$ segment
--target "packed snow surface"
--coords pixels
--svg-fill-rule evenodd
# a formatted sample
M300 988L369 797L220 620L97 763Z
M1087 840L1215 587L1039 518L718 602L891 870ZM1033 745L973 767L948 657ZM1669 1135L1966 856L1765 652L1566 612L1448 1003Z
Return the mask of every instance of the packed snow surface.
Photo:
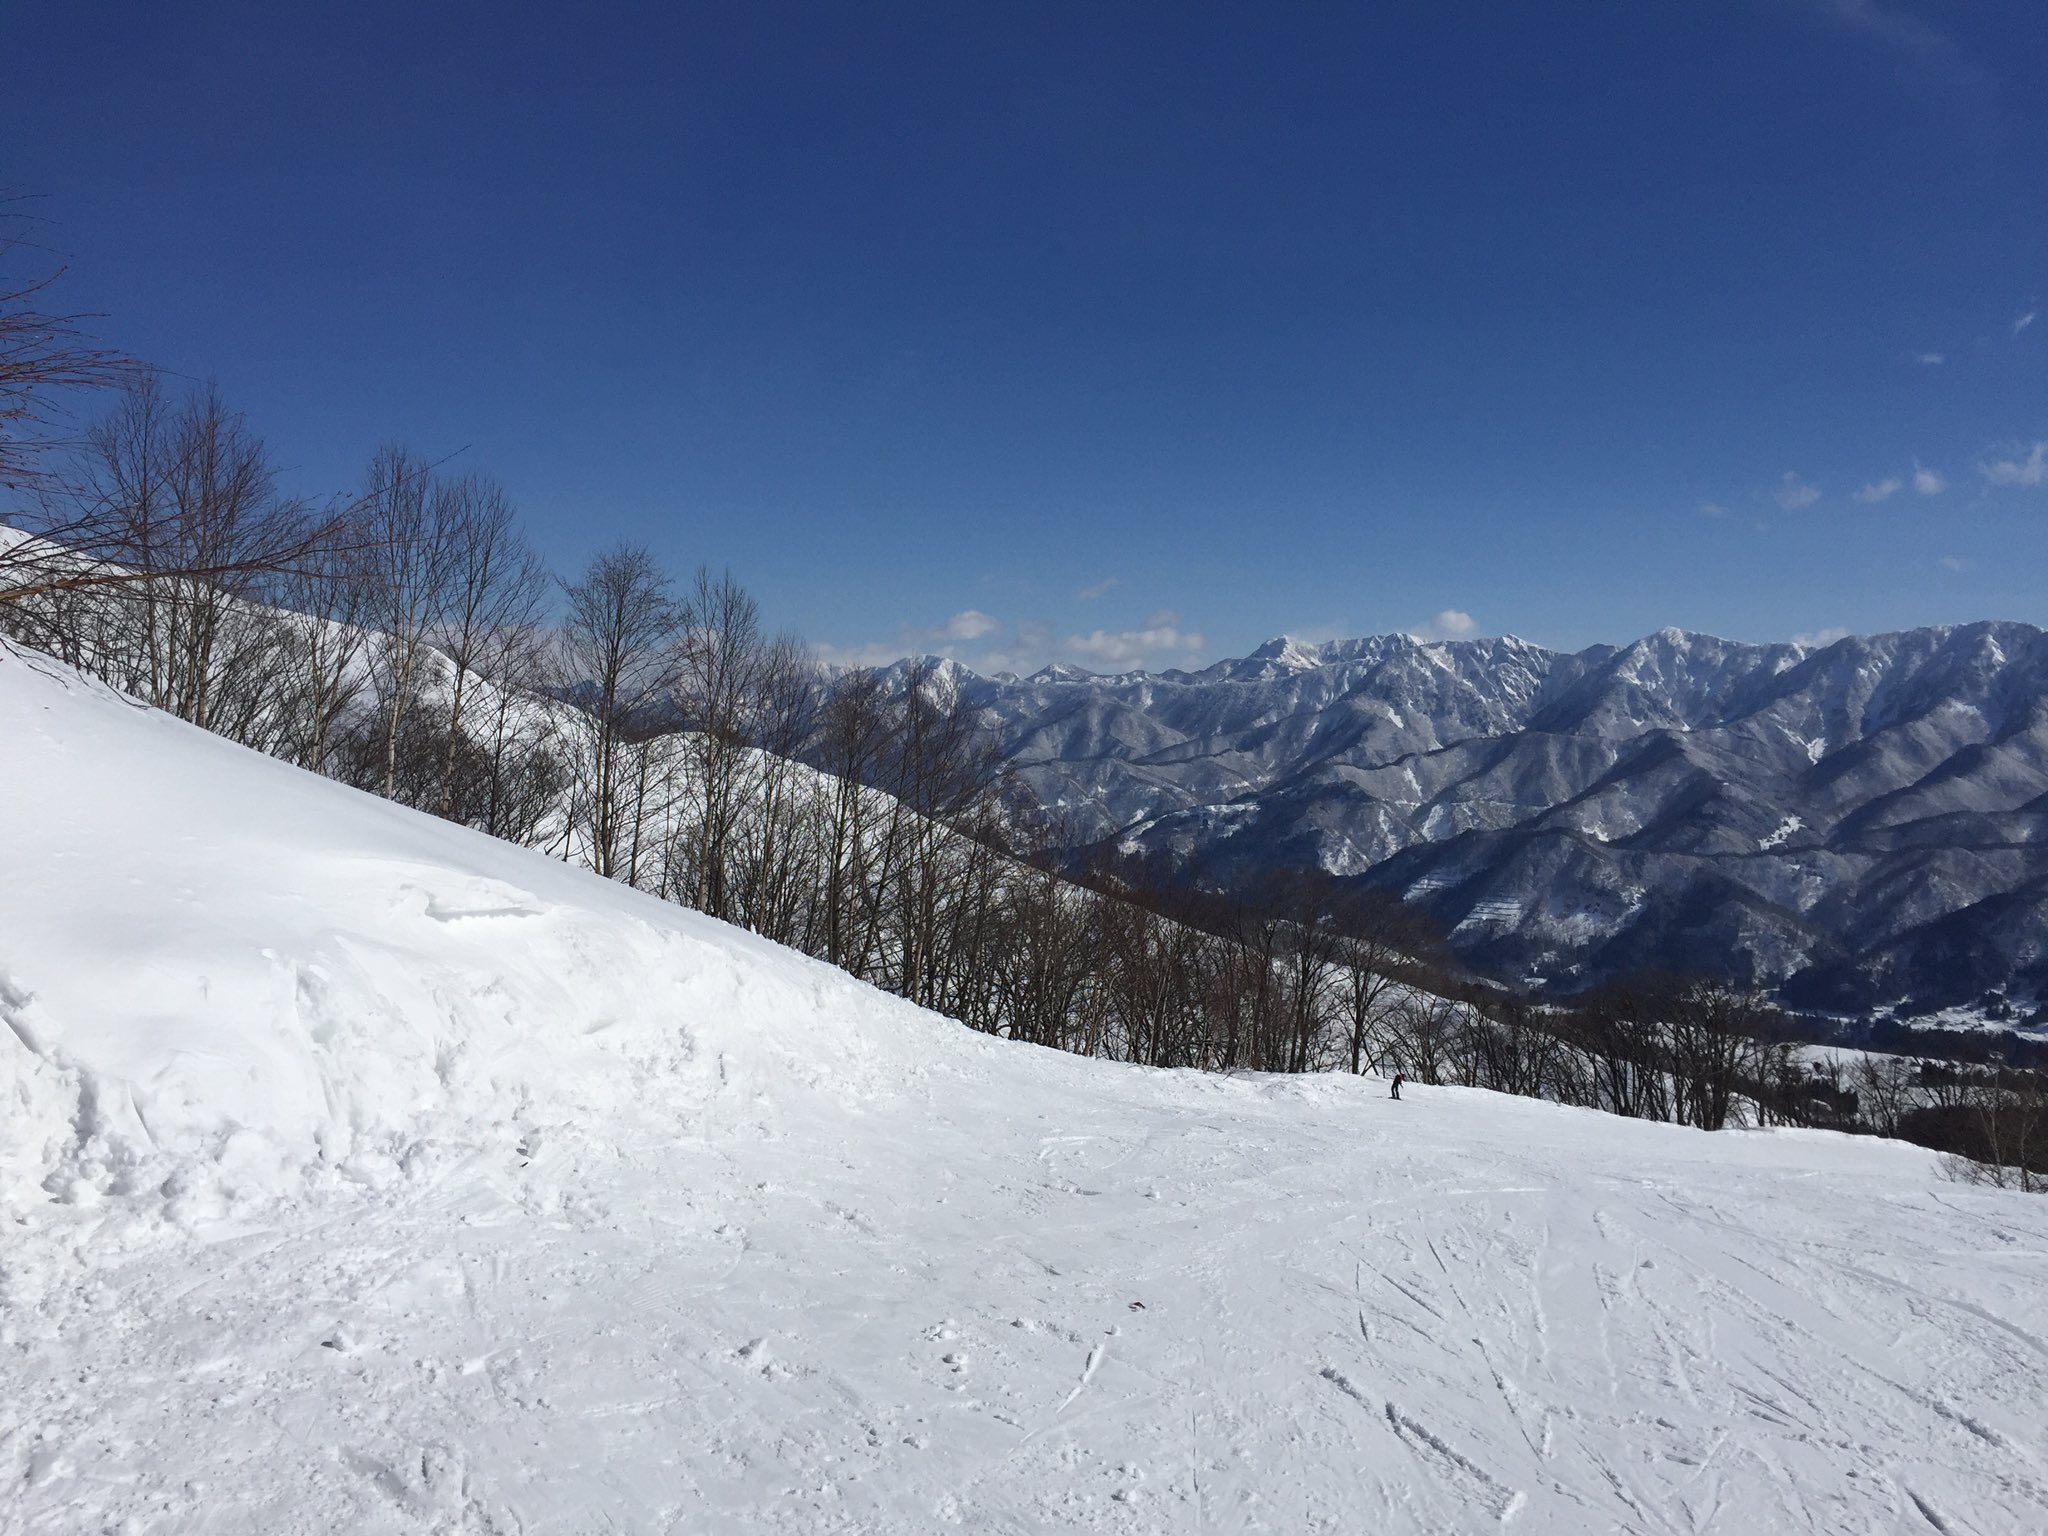
M10 1532L1884 1532L2024 1532L2048 1529L2048 1201L1944 1183L1931 1156L1901 1145L1813 1134L1695 1133L1479 1093L1415 1087L1397 1104L1377 1080L1224 1078L1116 1067L980 1038L715 922L259 759L18 655L0 655L0 779L8 821L0 946L0 1528Z

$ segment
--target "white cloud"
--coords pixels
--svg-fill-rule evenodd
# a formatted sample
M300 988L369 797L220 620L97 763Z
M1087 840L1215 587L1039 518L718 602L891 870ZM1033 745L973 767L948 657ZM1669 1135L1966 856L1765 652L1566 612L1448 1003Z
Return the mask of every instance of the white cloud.
M1937 563L1950 572L1960 573L1969 570L1973 563L1970 559L1953 555L1944 555L1939 558Z
M1804 481L1796 472L1786 471L1774 495L1779 506L1786 511L1799 510L1810 506L1821 498L1822 492L1818 486Z
M1698 504L1697 510L1702 516L1719 520L1728 516L1728 509L1723 505L1709 501L1704 501Z
M1792 638L1793 644L1810 649L1823 648L1847 637L1850 633L1849 629L1839 626L1831 626L1815 632L1795 634Z
M1425 641L1456 640L1471 637L1478 629L1477 621L1467 611L1446 608L1427 623L1407 632L1415 639Z
M2035 443L2025 457L1991 463L1980 466L1981 471L1992 484L2001 485L2034 487L2048 483L2048 440Z
M1120 584L1120 578L1112 576L1077 590L1076 598L1081 601L1094 601L1106 595Z
M917 648L908 638L897 642L869 642L841 645L828 642L812 642L811 649L818 661L827 667L840 668L884 667L906 656Z
M1866 504L1882 503L1905 489L1909 483L1915 492L1923 496L1939 495L1947 489L1947 481L1939 472L1925 468L1916 463L1909 482L1898 477L1889 477L1866 484L1854 494L1854 500ZM1781 506L1786 504L1782 490L1780 496ZM1807 486L1804 490L1815 489Z
M1060 638L1046 623L1032 617L1008 621L970 607L931 627L904 626L890 639L846 644L818 643L812 648L820 661L834 667L882 667L907 658L931 654L954 660L984 675L1005 672L1029 673L1055 660L1068 659L1101 671L1200 665L1208 648L1204 634L1184 626L1178 613L1166 608L1152 614L1141 626L1119 631L1100 629Z
M1850 29L1909 54L1923 78L1944 86L1967 111L1989 95L1991 82L1984 69L1948 33L1921 20L1885 0L1807 0L1813 9ZM1982 121L1974 111L1971 119Z
M1004 654L983 648L976 652L974 643L986 640L1004 627L1002 621L980 610L970 609L956 613L939 626L926 628L902 627L892 639L840 644L817 642L812 647L820 662L834 667L881 667L911 656L935 654L958 660L985 672L1006 665ZM1027 626L1018 625L1020 636Z
M1946 359L1944 354L1936 352L1923 352L1916 355L1916 361L1922 365L1929 366L1939 366L1945 363Z
M2012 333L2015 337L2028 328L2038 317L2038 310L2030 310L2015 319L2012 326Z
M1063 644L1064 652L1091 664L1126 670L1142 666L1172 665L1194 660L1207 648L1202 633L1181 629L1178 615L1167 609L1153 615L1144 628L1111 632L1098 629L1086 635L1070 635Z
M982 639L1001 628L1001 621L979 610L969 609L956 614L948 620L941 633L942 638L957 641L970 641Z

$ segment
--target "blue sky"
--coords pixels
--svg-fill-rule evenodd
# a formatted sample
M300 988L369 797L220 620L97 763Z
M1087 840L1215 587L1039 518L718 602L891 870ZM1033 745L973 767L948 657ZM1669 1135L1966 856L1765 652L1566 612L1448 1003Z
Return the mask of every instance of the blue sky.
M1511 633L1569 648L1675 624L1755 640L2048 612L2048 12L2035 0L1464 1L1446 5L606 6L10 3L0 15L0 187L36 195L74 307L103 313L101 335L171 370L219 380L308 493L345 489L378 443L397 439L505 480L551 560L570 569L619 536L644 540L678 566L730 565L777 621L850 658L937 648L987 666L1197 664L1278 634Z

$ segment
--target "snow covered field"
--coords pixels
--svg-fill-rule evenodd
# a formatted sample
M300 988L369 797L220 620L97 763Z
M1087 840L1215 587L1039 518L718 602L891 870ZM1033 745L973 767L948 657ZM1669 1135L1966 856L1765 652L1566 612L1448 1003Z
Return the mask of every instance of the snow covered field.
M1371 1079L1224 1079L1110 1066L980 1038L719 924L244 753L20 655L0 653L0 790L6 821L0 928L0 1530L199 1532L2037 1532L2048 1524L2048 1201L1943 1183L1930 1154L1808 1132L1705 1134L1475 1093L1417 1088L1398 1105Z

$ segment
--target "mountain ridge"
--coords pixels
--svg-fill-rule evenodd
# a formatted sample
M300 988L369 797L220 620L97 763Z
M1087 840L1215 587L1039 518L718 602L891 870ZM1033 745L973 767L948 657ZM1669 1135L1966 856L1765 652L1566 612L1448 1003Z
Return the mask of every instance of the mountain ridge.
M1627 643L1562 653L1513 636L1431 641L1400 634L1311 643L1283 635L1197 671L1090 673L1071 666L985 676L953 661L942 675L974 704L1023 782L1072 829L1073 849L1113 853L1215 888L1288 867L1393 890L1440 921L1467 962L1482 973L1573 988L1646 964L1715 970L1815 1004L1859 1007L1922 992L1953 1000L1997 986L2039 991L2048 977L2048 912L2039 895L2048 864L2048 632L2020 621L1986 620L1803 644L1741 642L1670 626ZM2001 916L1981 942L1965 914L1995 898Z

